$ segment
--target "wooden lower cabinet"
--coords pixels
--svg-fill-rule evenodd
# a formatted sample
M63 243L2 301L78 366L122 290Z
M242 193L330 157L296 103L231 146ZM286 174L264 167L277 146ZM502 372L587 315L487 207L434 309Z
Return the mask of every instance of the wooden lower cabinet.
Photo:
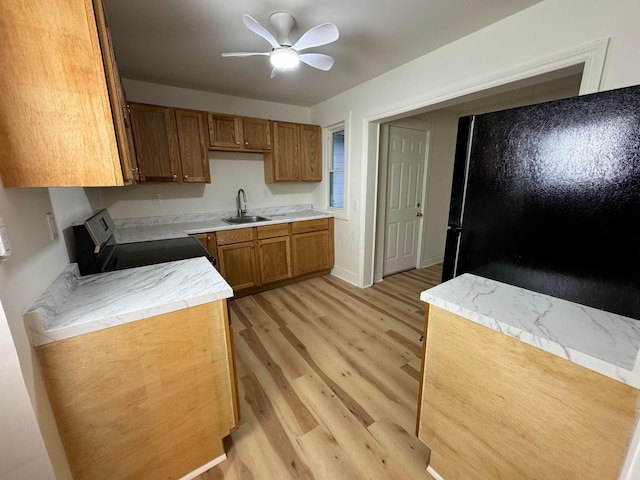
M195 235L215 258L220 272L233 289L236 297L249 294L283 285L294 281L328 273L334 264L334 253L333 218L321 219L219 231Z
M255 228L241 228L216 232L214 238L216 243L215 248L220 273L234 290L233 291L251 288L259 285L259 276L257 273L257 264L255 246ZM209 250L210 252L214 249L210 244Z
M74 479L158 479L181 478L224 454L222 439L237 427L238 417L236 383L226 300L220 300L82 335L36 347L36 353L42 369L48 394Z
M253 241L218 246L217 249L220 272L225 279L234 290L239 290L253 287L258 285L258 279L256 275L256 269L255 246Z
M255 229L256 233L258 253L258 268L261 285L268 284L279 281L288 279L292 276L291 259L290 223L260 226Z
M294 271L295 275L301 275L322 269L331 268L332 264L331 259L329 241L328 243L329 234L327 230L320 232L313 232L300 234L292 236L293 250L294 253L293 260Z
M445 479L485 480L490 479L537 479L614 480L618 478L636 420L639 390L439 308L429 304L427 312L417 427L417 435L431 450L430 467Z
M292 237L293 267L294 275L303 275L312 272L322 270L333 267L334 261L333 226L333 219L326 218L299 222L292 224Z

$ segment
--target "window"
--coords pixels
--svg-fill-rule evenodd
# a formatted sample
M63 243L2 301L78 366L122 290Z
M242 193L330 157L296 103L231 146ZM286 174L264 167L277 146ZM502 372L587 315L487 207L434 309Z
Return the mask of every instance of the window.
M328 133L329 154L328 161L328 207L334 209L345 210L345 156L344 125L340 125L329 130Z

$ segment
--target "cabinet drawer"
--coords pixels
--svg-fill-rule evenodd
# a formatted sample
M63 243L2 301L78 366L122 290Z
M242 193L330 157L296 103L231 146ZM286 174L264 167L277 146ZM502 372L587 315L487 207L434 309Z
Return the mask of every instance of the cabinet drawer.
M253 240L253 228L243 228L239 229L228 230L216 232L216 241L218 245L222 245L241 242Z
M288 222L283 224L269 225L257 227L258 239L264 239L290 235L289 234L289 226Z
M292 234L304 233L309 232L325 230L329 230L329 218L318 219L305 221L293 222L291 224L291 230Z

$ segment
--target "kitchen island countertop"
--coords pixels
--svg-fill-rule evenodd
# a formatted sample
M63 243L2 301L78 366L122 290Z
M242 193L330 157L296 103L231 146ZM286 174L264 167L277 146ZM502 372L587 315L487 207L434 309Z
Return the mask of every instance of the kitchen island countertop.
M24 313L25 324L33 345L37 346L198 305L227 298L233 295L232 289L205 257L190 259L84 276L80 276L77 264L70 264L38 299Z
M629 318L470 274L464 274L421 293L421 300L472 321L558 356L636 388L640 388L640 321Z

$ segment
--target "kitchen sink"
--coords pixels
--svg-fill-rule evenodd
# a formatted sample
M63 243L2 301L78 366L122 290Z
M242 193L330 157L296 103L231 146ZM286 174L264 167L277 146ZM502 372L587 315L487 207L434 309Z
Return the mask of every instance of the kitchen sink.
M241 216L237 217L232 217L223 219L224 222L232 225L243 224L249 224L267 221L270 221L270 219L266 217L258 216Z

